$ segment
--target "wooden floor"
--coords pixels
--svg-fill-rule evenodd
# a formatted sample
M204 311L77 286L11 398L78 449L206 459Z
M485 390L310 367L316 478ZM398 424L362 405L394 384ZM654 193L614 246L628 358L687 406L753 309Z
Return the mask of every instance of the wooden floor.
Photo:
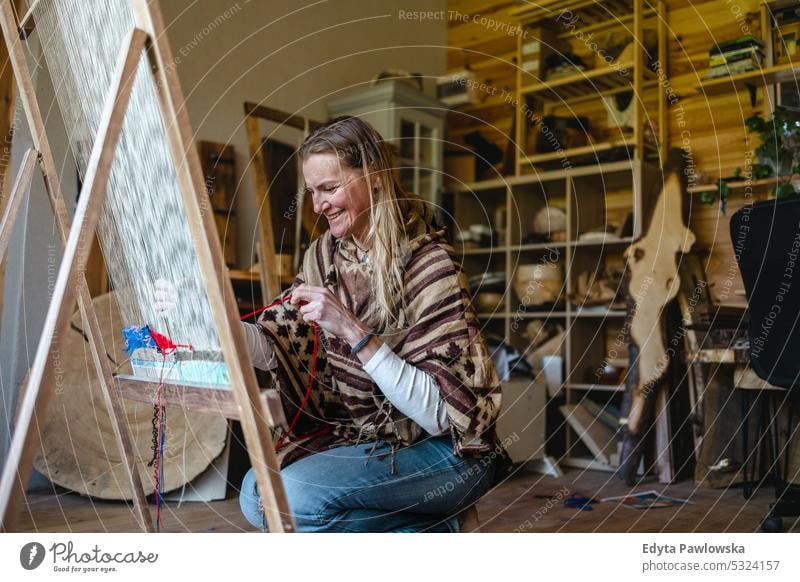
M494 489L478 504L478 511L484 532L756 532L772 498L772 490L765 487L748 500L744 499L739 488L720 490L697 488L690 481L663 487L653 480L630 489L612 475L603 472L570 470L558 479L529 473L517 474ZM22 530L28 532L122 532L137 531L130 507L126 503L94 501L72 493L29 495L29 512L23 520ZM197 503L170 503L162 510L163 532L236 532L253 530L240 514L237 498L207 504ZM596 503L590 512L563 507L563 499L576 493L598 499L654 488L667 496L690 499L692 503L681 507L661 508L644 511L618 506L615 502ZM784 520L786 530L800 531L800 521Z

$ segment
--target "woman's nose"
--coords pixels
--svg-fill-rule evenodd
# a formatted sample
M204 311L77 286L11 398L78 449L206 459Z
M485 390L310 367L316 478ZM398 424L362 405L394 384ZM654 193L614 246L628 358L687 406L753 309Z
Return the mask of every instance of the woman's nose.
M322 195L313 192L312 197L313 209L316 214L322 214L329 206L330 208L330 203L326 200L324 200Z

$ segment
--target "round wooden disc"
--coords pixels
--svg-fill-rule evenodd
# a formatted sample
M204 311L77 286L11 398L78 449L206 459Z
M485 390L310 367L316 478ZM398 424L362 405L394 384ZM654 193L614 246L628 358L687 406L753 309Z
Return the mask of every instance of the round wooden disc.
M49 414L42 431L42 451L34 458L34 467L56 484L83 494L104 499L133 499L132 493L91 356L90 347L80 330L84 327L78 311L72 319L72 328L60 342L60 357L54 357L56 388ZM179 488L202 472L222 451L226 443L227 423L224 417L185 411L171 407L166 409L166 430L163 461L163 492ZM136 459L146 496L155 491L154 466L147 466L153 458L152 450L154 406L125 400L125 410L136 453ZM127 360L121 332L122 325L114 292L93 299L107 353L117 363L111 363L112 370ZM130 374L130 367L126 362L116 372Z

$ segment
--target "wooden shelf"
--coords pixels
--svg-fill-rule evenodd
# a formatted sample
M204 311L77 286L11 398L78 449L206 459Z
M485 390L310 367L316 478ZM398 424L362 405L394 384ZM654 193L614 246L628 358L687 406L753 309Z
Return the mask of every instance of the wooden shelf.
M599 318L619 318L627 316L627 312L622 310L613 310L605 309L604 311L596 310L598 311L588 310L591 308L579 308L572 312L572 317Z
M608 31L621 29L626 33L630 34L634 17L631 9L630 13L621 16L617 15L613 18L598 21L577 26L572 30L565 31L559 34L558 38L563 39L567 39L571 38L580 31L585 35L591 33L608 32ZM645 7L643 14L643 19L647 19L657 14L657 10L652 7Z
M580 383L568 383L566 386L571 389L587 391L623 392L625 389L625 385L610 385L602 384Z
M478 318L485 319L494 319L505 318L511 315L507 312L497 311L499 312L477 312L476 314Z
M800 65L796 63L785 63L740 74L701 81L695 88L699 92L708 95L714 95L731 92L732 88L738 91L747 89L751 91L778 83L789 81L796 81L800 76Z
M578 240L570 243L571 246L579 248L584 247L612 246L625 245L630 245L634 239L633 237L624 237L618 239L597 241L591 240Z
M774 186L791 181L792 176L782 176L774 177L748 181L742 181L728 182L728 187L732 190L746 189L749 185L753 189L757 188ZM686 189L688 193L693 194L708 192L718 192L718 184L696 185ZM800 180L799 175L794 181Z
M233 281L241 281L256 282L260 283L260 276L258 272L254 272L242 270L229 269L228 274L229 278Z
M538 0L537 2L526 3L510 11L510 15L526 25L548 19L554 19L565 10L569 11L580 20L581 24L588 25L608 21L633 13L633 0L606 0L602 2L588 2L584 0Z
M555 318L563 318L567 317L567 311L535 311L520 307L519 311L511 312L478 312L476 315L480 318L487 319L498 318L521 319L535 319L552 317Z
M640 161L633 159L608 162L601 162L573 167L566 169L561 168L556 170L540 171L533 173L489 179L450 186L449 190L453 193L471 193L475 194L486 191L531 185L577 177L618 172L626 172L634 170L640 165ZM632 138L627 138L619 143L613 142L611 147L619 147L626 144L633 144ZM602 152L607 149L604 142L594 146L593 151L597 151L602 145ZM563 150L570 152L575 150Z
M526 164L533 165L537 163L547 162L556 160L590 154L598 154L610 151L619 148L630 148L635 146L635 141L632 137L609 142L603 142L575 148L565 149L560 151L537 154L530 155L521 159L521 163L524 167Z
M497 246L495 247L467 248L464 248L463 253L465 255L476 255L498 253L496 254L505 253L509 247L503 246Z
M608 91L614 91L621 88L632 89L632 79L633 61L616 65L582 71L550 81L545 81L521 87L520 94L531 96L546 102L567 102L573 99L585 98L587 94L595 97ZM624 75L620 73L621 68L627 70L628 74Z
M569 244L563 240L558 242L549 242L525 244L510 247L512 251L522 252L529 251L546 250L558 248L565 248Z
M559 318L567 317L567 312L562 310L558 311L557 310L547 311L536 311L528 310L522 311L520 307L520 310L509 315L513 318L526 319L531 319L546 318L550 317Z

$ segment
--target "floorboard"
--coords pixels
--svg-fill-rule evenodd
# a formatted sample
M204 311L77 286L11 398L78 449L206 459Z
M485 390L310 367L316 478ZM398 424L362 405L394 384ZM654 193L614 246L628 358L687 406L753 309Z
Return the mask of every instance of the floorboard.
M664 486L652 479L630 489L612 475L594 471L569 470L560 479L519 472L488 493L477 507L484 532L756 532L773 498L771 489L764 487L749 500L744 500L740 488L720 489L697 488L691 481ZM98 501L67 492L40 492L28 494L28 507L21 529L26 532L137 532L132 506L123 502ZM163 532L240 532L253 530L240 513L235 491L229 499L210 503L167 503L162 509ZM563 507L563 500L574 494L600 499L653 488L668 496L690 499L692 503L680 507L660 508L643 511L621 506L614 502L593 504L591 512ZM784 520L787 529L800 532L800 522Z

